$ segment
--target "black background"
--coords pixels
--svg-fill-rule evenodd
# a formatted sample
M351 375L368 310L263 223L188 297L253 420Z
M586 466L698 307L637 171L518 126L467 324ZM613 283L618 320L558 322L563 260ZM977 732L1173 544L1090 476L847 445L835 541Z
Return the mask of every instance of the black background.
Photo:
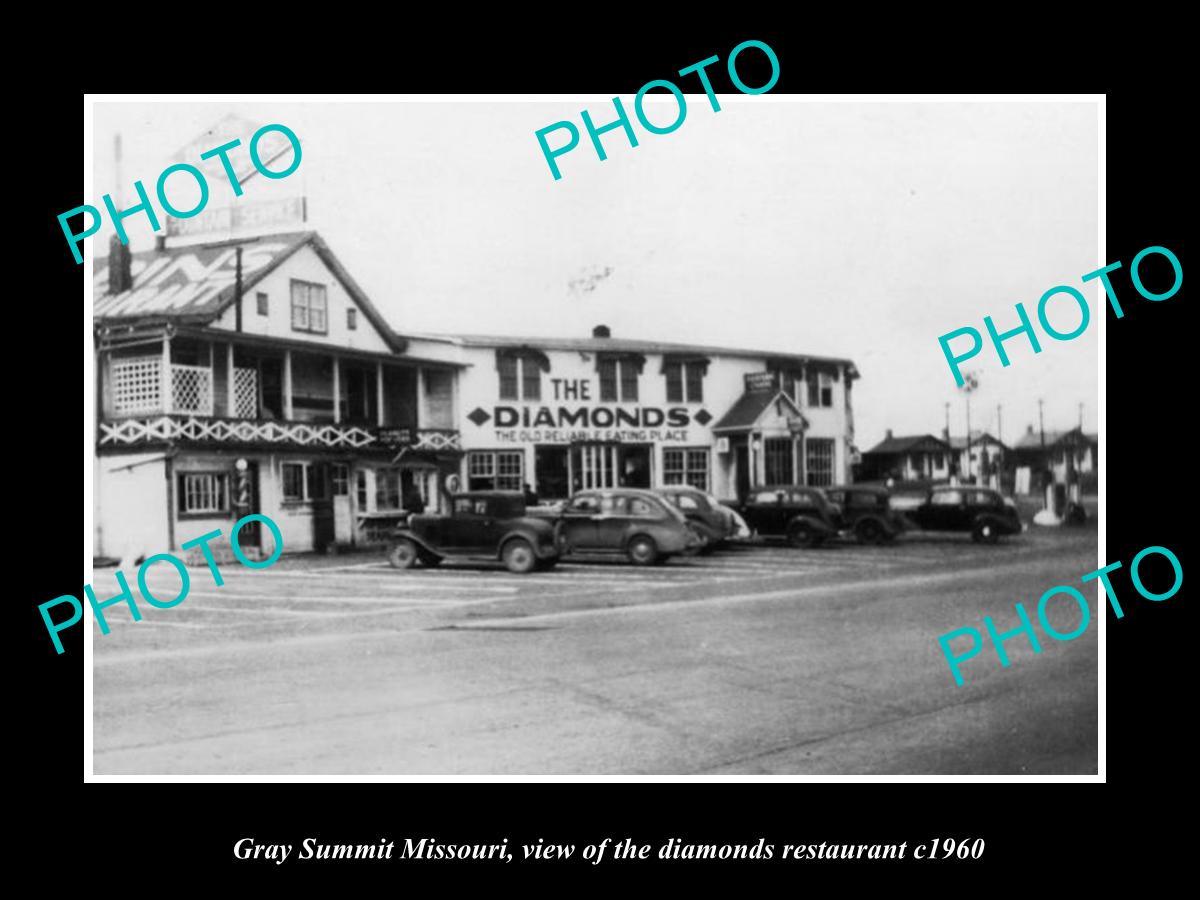
M1124 620L1107 613L1107 785L927 783L281 784L84 784L82 627L62 634L67 653L56 657L35 607L49 598L81 590L75 485L81 457L75 408L80 342L90 351L87 327L79 328L81 267L74 265L55 216L82 203L80 156L82 95L73 84L45 87L21 117L38 139L24 146L15 184L28 197L10 206L8 270L17 274L17 291L9 295L9 448L11 608L19 624L25 658L12 678L20 718L10 733L11 773L30 794L19 819L48 870L77 859L88 876L109 884L173 889L176 884L339 881L367 876L400 891L428 878L450 887L470 878L496 887L550 874L580 885L654 872L676 881L794 890L825 881L941 883L968 892L995 880L1009 890L1033 889L1138 855L1116 845L1142 832L1161 855L1171 856L1172 829L1157 819L1156 804L1169 804L1190 767L1187 587L1162 604L1139 599L1128 580L1128 561L1148 544L1169 546L1189 572L1182 518L1193 515L1186 281L1182 291L1160 304L1140 299L1129 282L1129 262L1144 246L1166 245L1189 270L1183 231L1187 142L1179 134L1184 108L1170 69L1176 59L1161 33L1144 42L1131 29L1095 33L1047 19L947 33L943 20L832 24L810 20L742 27L683 10L691 30L653 33L631 21L613 25L612 11L596 9L597 29L563 21L560 9L532 23L475 24L477 37L416 27L365 42L370 23L334 21L320 37L290 32L287 22L245 26L224 46L190 46L186 55L205 61L201 74L183 78L169 51L91 70L88 88L101 91L331 91L593 93L631 97L643 83L715 54L723 60L709 70L718 94L732 93L722 62L736 43L754 37L773 46L782 74L772 93L919 91L984 92L1107 91L1107 258L1125 263L1113 278L1127 315L1107 318L1107 428L1099 456L1107 478L1107 560L1126 563L1113 579L1126 611ZM430 837L449 843L537 840L581 845L609 837L656 845L673 836L690 843L862 843L984 838L987 852L979 863L645 863L498 865L402 862L276 866L233 862L232 845L239 837L298 845L307 835L332 844ZM753 50L738 59L743 81L754 86L767 80ZM111 63L132 37L121 31L102 44ZM758 868L772 881L750 882Z

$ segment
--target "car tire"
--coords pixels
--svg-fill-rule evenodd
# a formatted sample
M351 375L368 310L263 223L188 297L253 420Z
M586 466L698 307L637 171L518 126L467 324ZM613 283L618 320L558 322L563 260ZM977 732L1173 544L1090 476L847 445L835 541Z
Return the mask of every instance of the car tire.
M419 560L423 566L430 568L434 568L440 565L445 560L443 556L429 552L419 553Z
M640 535L633 538L627 546L627 556L634 565L651 565L658 561L660 557L657 546L653 539L644 535Z
M522 538L513 538L504 545L502 552L502 558L509 571L518 574L525 574L533 570L537 563L537 558L532 545L526 540Z
M875 545L883 543L885 539L885 529L877 520L868 518L860 520L855 528L855 533L859 542L864 544Z
M980 521L975 524L972 533L972 538L975 542L980 543L995 544L999 539L999 530L995 523L987 521Z
M819 543L819 542L811 526L808 523L801 521L790 523L787 532L787 540L791 546L801 548L812 547Z
M392 567L402 569L409 569L414 566L418 558L418 549L415 543L407 539L402 538L389 550L388 561Z

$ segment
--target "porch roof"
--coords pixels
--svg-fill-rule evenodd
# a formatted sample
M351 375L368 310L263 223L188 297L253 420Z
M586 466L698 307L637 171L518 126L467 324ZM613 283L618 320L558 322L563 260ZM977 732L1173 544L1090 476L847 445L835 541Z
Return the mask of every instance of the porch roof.
M753 390L745 392L730 409L711 429L715 432L727 432L749 430L755 426L765 411L778 401L787 405L798 415L802 416L801 410L789 396L781 391L770 391Z

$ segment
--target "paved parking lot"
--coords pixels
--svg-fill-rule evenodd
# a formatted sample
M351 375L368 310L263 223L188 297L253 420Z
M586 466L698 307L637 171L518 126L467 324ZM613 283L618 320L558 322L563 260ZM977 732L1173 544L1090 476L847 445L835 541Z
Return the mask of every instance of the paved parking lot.
M990 649L965 665L966 687L956 688L936 642L937 635L992 615L1000 627L1016 625L1015 600L1032 609L1042 592L1097 568L1095 527L1031 532L993 547L957 537L905 537L891 547L862 547L851 543L813 550L759 544L645 569L603 558L562 564L553 572L516 576L497 566L446 563L438 569L392 570L379 554L285 559L263 572L223 563L224 587L215 587L205 569L192 569L192 592L180 606L162 611L141 603L144 619L133 624L123 606L110 608L111 635L94 637L95 773L630 773L1094 773L1096 769L1096 625L1070 644L1046 640L1038 656L1024 639L1008 642L1013 666L1003 669ZM149 583L169 599L179 585L165 565ZM112 569L95 573L98 597L118 592ZM1059 630L1069 631L1078 620L1064 607Z

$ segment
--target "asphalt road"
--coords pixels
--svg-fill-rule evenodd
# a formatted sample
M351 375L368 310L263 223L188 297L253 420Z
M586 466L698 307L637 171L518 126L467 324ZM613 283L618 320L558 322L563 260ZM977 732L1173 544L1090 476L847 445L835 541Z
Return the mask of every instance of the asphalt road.
M376 555L286 559L261 572L223 563L224 587L214 586L205 568L192 569L192 594L175 609L142 607L144 619L134 624L124 606L110 608L110 635L94 634L94 767L96 775L141 774L1094 774L1097 770L1097 610L1094 584L1084 590L1092 605L1092 624L1080 639L1059 643L1039 633L1043 652L1035 655L1024 636L1006 643L1012 665L1004 669L990 646L963 667L966 685L957 688L937 643L938 635L992 616L1001 631L1019 624L1012 604L1020 599L1033 616L1042 592L1098 568L1095 525L1079 530L1034 530L996 546L976 546L966 538L906 537L891 547L838 546L807 551L763 544L645 569L599 559L522 577L485 566L445 565L437 570L393 571ZM1080 613L1061 599L1050 617L1060 632L1073 631ZM179 587L169 566L159 566L149 583L168 599ZM99 598L118 593L112 569L95 573Z

